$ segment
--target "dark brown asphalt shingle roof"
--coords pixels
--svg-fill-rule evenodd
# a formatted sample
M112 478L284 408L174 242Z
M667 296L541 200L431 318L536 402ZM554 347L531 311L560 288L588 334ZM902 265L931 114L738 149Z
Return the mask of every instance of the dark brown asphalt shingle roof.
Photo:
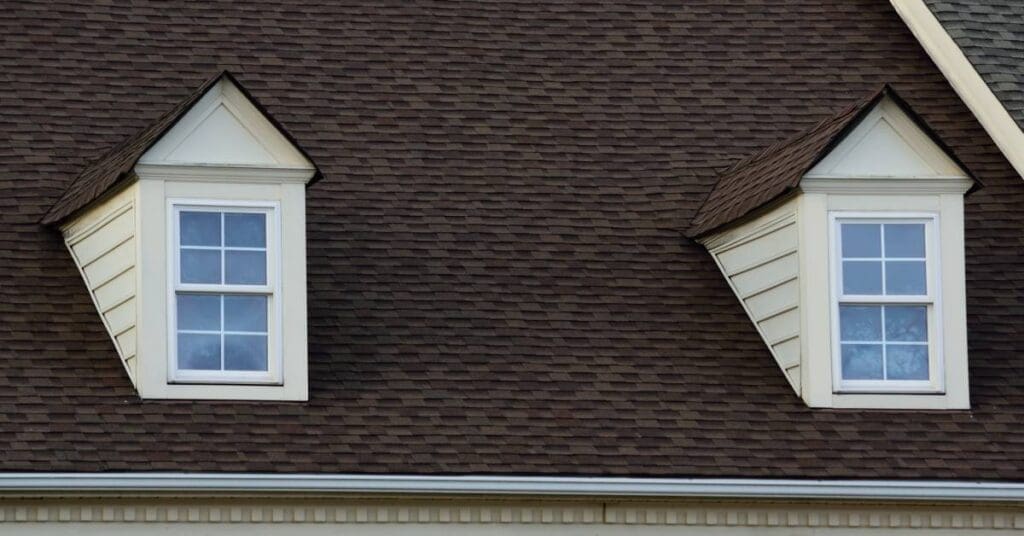
M825 119L799 134L770 146L739 162L723 172L694 218L688 231L689 236L699 236L738 220L795 189L806 172L827 153L830 148L887 92L881 88L868 97Z
M1019 0L924 0L926 4L1017 123L1019 127L1024 128L1024 38L1024 3Z
M0 18L0 251L0 471L197 471L577 474L747 477L1024 479L1024 335L1024 187L885 0L622 2L263 2L153 3L18 2ZM888 81L987 185L965 201L972 410L956 412L810 410L794 395L706 250L681 236L723 169L832 115ZM314 160L324 179L307 189L310 402L139 401L57 231L38 222L88 164L149 125L222 68L230 70Z

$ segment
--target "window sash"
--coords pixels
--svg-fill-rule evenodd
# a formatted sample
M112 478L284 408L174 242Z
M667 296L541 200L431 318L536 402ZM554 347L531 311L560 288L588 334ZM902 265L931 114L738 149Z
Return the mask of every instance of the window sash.
M833 391L837 393L882 393L895 394L934 393L943 391L944 373L941 356L940 298L937 231L938 227L938 215L933 213L862 212L831 212L830 217L830 273L832 293L831 305L832 325L832 345ZM842 342L872 344L872 341L841 341L839 310L842 305L870 305L885 306L902 305L926 307L927 336L929 378L925 380L872 380L844 379L842 375ZM865 260L881 262L890 261L908 260L925 262L926 293L922 295L845 294L843 290L843 261ZM878 257L842 257L842 227L843 223L872 224L924 223L925 257L886 257L883 250ZM901 344L895 340L885 345Z
M179 383L251 384L280 384L282 376L281 367L281 322L279 278L280 269L279 240L280 233L279 204L275 202L255 202L212 200L175 199L168 201L168 243L169 247L168 264L169 285L168 300L168 381ZM178 333L232 334L226 331L179 330L177 326L178 298L179 294L224 295L258 295L268 297L267 330L267 371L199 370L179 369L177 343ZM183 248L197 250L203 249L221 251L266 251L266 281L263 285L194 283L181 283L181 252ZM265 243L263 248L235 246L226 246L224 223L222 218L220 246L181 246L181 212L250 213L265 214ZM221 254L222 281L226 276L224 270L225 256ZM239 332L240 335L259 335L255 332Z

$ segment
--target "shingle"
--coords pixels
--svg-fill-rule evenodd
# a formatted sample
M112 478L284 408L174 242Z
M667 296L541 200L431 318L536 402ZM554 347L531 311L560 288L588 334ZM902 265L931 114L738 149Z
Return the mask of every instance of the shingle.
M0 20L0 314L0 471L245 471L339 473L478 473L816 478L1024 479L1024 335L1024 186L885 0L692 1L438 2L213 1L173 3L139 0L127 5L63 1L14 3ZM776 142L806 130L888 81L987 185L966 199L967 280L972 410L952 412L810 410L797 399L706 251L681 236L723 169ZM37 223L86 166L181 103L204 79L229 69L321 168L323 179L307 189L310 402L304 403L138 400L57 230Z
M863 99L791 138L776 143L737 163L722 173L691 223L688 234L696 237L736 221L784 196L796 188L804 174L827 153L827 149L831 147L885 94L885 90L880 89Z
M925 0L925 3L961 49L975 68L1020 127L1024 129L1024 94L1021 90L1024 85L1024 3L1016 0Z

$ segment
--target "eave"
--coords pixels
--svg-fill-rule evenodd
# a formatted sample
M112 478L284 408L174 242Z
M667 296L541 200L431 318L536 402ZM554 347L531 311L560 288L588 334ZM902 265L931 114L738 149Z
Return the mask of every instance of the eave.
M378 495L458 495L610 497L772 499L977 502L981 501L1024 502L1024 483L1012 482L886 480L809 480L591 477L503 476L449 476L337 474L169 473L0 473L0 494L18 496L46 494L71 495L118 492L141 493L246 493L263 494L296 493Z

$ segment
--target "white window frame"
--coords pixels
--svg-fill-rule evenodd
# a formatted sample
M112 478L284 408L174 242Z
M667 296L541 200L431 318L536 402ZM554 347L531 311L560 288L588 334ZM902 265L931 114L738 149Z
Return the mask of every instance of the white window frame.
M280 239L281 235L280 204L276 201L244 201L197 199L167 199L168 227L168 286L167 293L168 315L168 382L190 384L263 384L282 385L282 311ZM209 371L179 370L178 365L177 338L177 296L179 292L218 294L248 294L268 297L268 326L267 371ZM180 215L181 211L218 212L249 212L266 214L267 220L266 246L267 262L267 285L202 284L182 283L180 275Z
M845 393L925 394L944 394L945 374L942 349L942 285L939 244L939 214L935 212L859 211L829 211L831 341L833 380L833 391L838 394ZM927 312L929 380L843 380L842 373L839 309L841 304L886 305L925 305ZM840 226L844 223L884 224L889 223L922 223L925 227L925 253L927 293L922 296L880 295L847 295L842 292L842 250ZM884 265L883 261L883 285L884 281Z

